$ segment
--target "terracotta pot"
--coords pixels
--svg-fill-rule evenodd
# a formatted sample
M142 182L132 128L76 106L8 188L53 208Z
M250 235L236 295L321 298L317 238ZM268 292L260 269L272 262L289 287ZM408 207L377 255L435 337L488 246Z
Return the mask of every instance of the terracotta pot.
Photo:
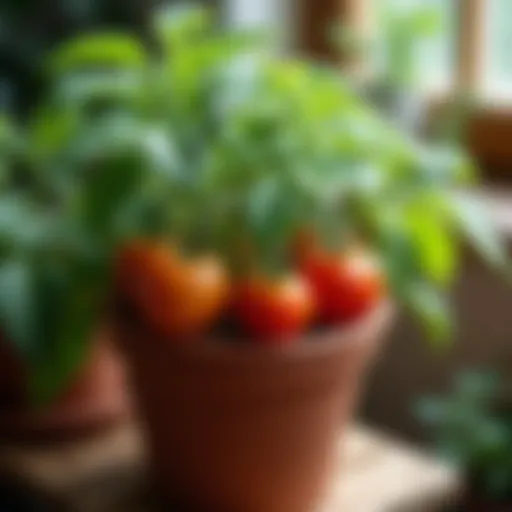
M390 322L391 308L386 305L379 308L362 321L347 329L315 334L293 347L275 349L214 339L190 341L160 339L148 330L124 319L119 321L117 337L127 356L128 366L142 418L145 423L154 482L165 499L182 510L217 512L308 512L319 498L328 481L340 433L351 416L365 369Z
M73 384L66 390L50 405L40 408L35 408L29 404L26 397L24 372L21 363L4 347L0 352L0 366L9 369L9 379L2 379L0 388L2 400L0 407L0 441L6 442L17 441L25 443L59 441L90 434L105 428L127 416L129 410L125 385L123 368L117 355L103 334L92 346L91 355L75 378Z

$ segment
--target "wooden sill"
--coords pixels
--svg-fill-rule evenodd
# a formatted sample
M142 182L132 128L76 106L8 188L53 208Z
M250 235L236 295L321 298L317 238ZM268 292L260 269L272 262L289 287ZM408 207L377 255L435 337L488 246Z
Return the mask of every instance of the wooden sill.
M126 425L97 438L48 450L36 450L7 446L0 453L0 467L3 475L15 478L30 489L34 489L60 503L65 510L127 512L155 512L161 508L155 505L147 488L144 453L139 430L132 425ZM457 498L461 484L461 476L457 471L417 449L366 427L354 426L348 430L339 447L333 479L324 506L317 508L323 512L341 511L360 512L374 510L396 510L419 511L443 509Z

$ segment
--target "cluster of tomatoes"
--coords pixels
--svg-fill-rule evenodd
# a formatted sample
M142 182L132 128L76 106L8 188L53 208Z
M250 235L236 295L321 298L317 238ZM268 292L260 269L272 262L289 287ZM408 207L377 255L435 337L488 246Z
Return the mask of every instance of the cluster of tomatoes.
M170 246L138 242L132 244L122 252L117 268L117 285L124 298L139 311L143 318L161 335L181 339L207 333L226 317L243 334L261 343L282 344L295 341L315 323L320 322L326 325L336 325L350 322L360 317L373 308L385 295L385 280L381 268L370 254L361 250L334 255L315 249L299 252L297 268L293 273L279 278L256 275L236 280L231 278L219 258L208 256L188 260Z

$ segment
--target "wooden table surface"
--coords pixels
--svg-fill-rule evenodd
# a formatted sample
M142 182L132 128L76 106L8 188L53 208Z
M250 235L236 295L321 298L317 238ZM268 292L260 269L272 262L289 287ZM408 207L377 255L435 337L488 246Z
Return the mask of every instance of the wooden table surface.
M54 497L62 504L65 511L84 512L152 512L158 509L152 502L146 489L143 450L137 429L130 424L96 439L52 449L32 449L8 447L0 449L0 468L5 473L13 475L35 489ZM339 448L339 470L334 477L331 494L318 512L413 512L436 511L455 497L459 486L458 474L424 454L362 427L354 427Z

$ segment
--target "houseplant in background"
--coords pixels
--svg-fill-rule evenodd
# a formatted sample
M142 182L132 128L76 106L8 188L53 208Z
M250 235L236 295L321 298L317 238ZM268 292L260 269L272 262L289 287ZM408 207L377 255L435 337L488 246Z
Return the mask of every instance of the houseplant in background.
M0 57L2 61L2 68L0 72L0 104L3 109L8 109L19 114L26 114L41 99L47 86L44 65L47 55L60 43L80 34L102 29L122 29L142 37L148 41L148 22L155 6L163 2L132 0L86 0L82 2L70 2L66 0L52 0L42 3L37 0L29 0L22 2L6 0L0 4Z
M104 131L112 132L113 123L68 104L57 89L22 125L2 117L1 150L3 179L0 197L0 230L1 248L0 283L0 314L2 333L0 364L2 376L1 384L0 431L2 438L29 440L37 438L60 438L103 427L125 416L127 408L122 369L110 346L105 314L113 249L126 232L124 225L125 204L138 188L138 175L147 151L143 146L145 138L131 130L127 123L117 127L115 143L101 144ZM147 163L143 168L149 176L152 167Z
M96 429L111 423L127 412L121 370L104 339L101 314L104 263L97 262L96 248L85 237L85 210L92 207L92 203L86 204L84 192L81 211L63 198L58 188L58 179L47 174L42 160L36 162L29 138L3 118L2 160L3 180L0 202L2 254L0 270L0 314L2 330L0 365L2 373L0 392L0 432L3 440L19 439L23 441L65 437ZM46 127L50 132L54 127L50 122Z
M91 161L107 154L104 147L87 150L71 142L90 140L97 126L93 130L90 116L64 106L66 99L52 88L54 78L46 66L48 56L60 42L101 29L124 30L151 45L147 22L157 2L107 0L78 2L55 0L43 3L31 0L24 2L3 1L0 7L0 109L2 113L0 154L2 169L1 216L2 263L0 272L2 341L0 347L0 437L9 439L60 438L105 425L125 414L127 407L120 365L105 340L100 303L105 301L108 267L107 234L112 235L114 227L108 223L108 203L116 207L121 193L105 185L110 174L100 178L83 172L83 168L92 166ZM90 226L86 211L96 211L104 226ZM115 52L118 47L114 41L109 48ZM98 239L94 248L90 237ZM104 168L95 161L94 168Z
M0 277L0 321L2 336L0 344L0 437L9 439L60 438L106 425L126 414L127 406L121 366L108 343L108 328L103 329L113 247L129 232L118 212L138 187L137 173L142 167L141 161L158 151L146 143L153 132L126 122L119 116L101 116L102 80L97 80L93 69L83 69L79 79L65 85L58 81L68 58L52 59L51 54L61 41L72 40L79 33L102 57L101 65L117 72L120 64L137 67L142 55L147 56L152 37L147 22L157 2L107 0L72 3L56 0L41 5L37 2L3 2L0 8L0 58L4 64L0 72L0 155L2 174L0 237L2 246ZM118 33L101 41L88 34L106 27L112 30L123 29L134 37L128 41ZM81 101L80 90L96 90L98 103ZM157 165L154 159L142 166L147 170ZM107 89L122 85L123 81L114 80ZM87 50L81 57L86 66Z
M512 418L510 402L503 380L496 373L468 371L458 375L453 393L448 397L426 398L419 403L418 410L419 414L429 429L433 429L437 446L442 455L462 469L467 478L467 487L461 510L468 511L502 511L509 510L512 504Z
M107 173L109 190L123 190L123 203L108 201L109 226L116 226L99 262L115 255L115 335L125 354L146 432L154 480L166 498L196 509L296 512L310 510L327 481L339 431L349 419L366 369L391 319L392 299L406 304L423 319L432 339L442 343L450 333L444 297L457 268L457 240L466 235L495 267L505 267L504 249L476 205L454 194L454 187L472 175L465 159L406 139L378 117L350 89L336 71L301 62L279 60L255 49L250 38L219 32L203 11L183 11L180 16L159 16L156 31L163 47L159 57L151 59L131 36L104 34L74 41L54 55L51 68L59 77L57 89L67 111L93 120L93 145L83 143L83 134L72 132L69 141L80 141L81 153L97 155L94 144L133 163L133 148L144 148L135 166L117 166L114 174ZM83 81L83 68L95 70L93 80ZM124 51L108 51L111 43Z

